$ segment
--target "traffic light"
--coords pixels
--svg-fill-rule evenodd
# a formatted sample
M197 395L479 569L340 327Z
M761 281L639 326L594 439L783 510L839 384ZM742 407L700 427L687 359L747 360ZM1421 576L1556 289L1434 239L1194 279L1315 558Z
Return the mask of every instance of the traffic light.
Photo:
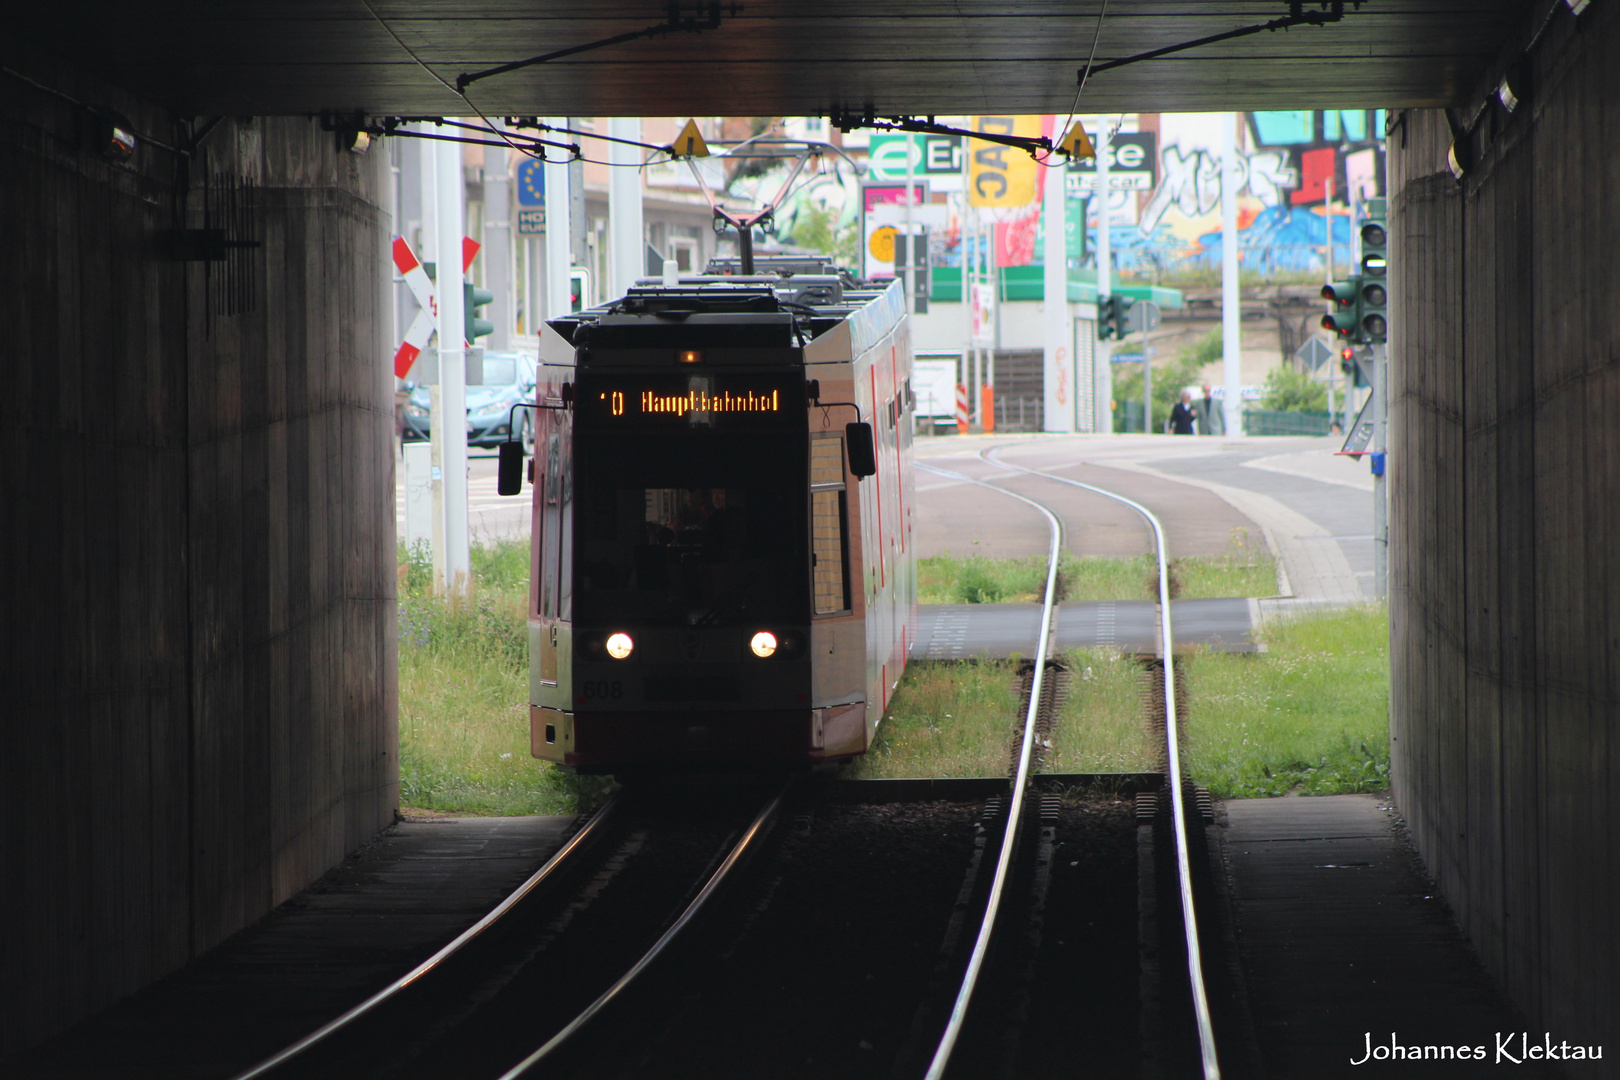
M1120 340L1130 332L1127 322L1127 316L1134 302L1133 298L1116 294L1101 298L1098 302L1098 311L1097 332L1100 340Z
M1329 312L1323 316L1320 325L1335 334L1339 339L1358 340L1362 286L1362 276L1353 274L1348 281L1325 284L1319 294L1330 303Z
M1384 198L1374 198L1366 201L1366 219L1360 228L1362 282L1358 315L1358 341L1369 344L1385 344L1388 336L1387 313L1387 233Z
M464 283L463 289L464 299L464 338L467 343L472 344L480 337L491 334L494 329L493 323L486 319L477 316L477 308L491 303L495 297L491 291L476 287L469 283Z
M1367 385L1363 377L1362 368L1356 359L1355 346L1347 345L1340 350L1340 361L1341 371L1346 377L1350 384L1357 387Z
M586 300L586 296L589 286L589 272L583 268L573 266L569 271L569 295L570 311L579 312L589 306Z

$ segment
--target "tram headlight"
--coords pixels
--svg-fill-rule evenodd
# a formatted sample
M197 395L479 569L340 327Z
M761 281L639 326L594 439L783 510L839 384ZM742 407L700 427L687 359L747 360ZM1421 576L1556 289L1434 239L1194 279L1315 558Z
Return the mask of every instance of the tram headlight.
M779 645L776 635L768 631L759 631L752 636L750 643L750 648L754 655L760 658L768 658L775 654Z
M630 656L634 648L634 643L629 634L621 632L612 633L606 640L605 648L609 656L617 660L623 660Z

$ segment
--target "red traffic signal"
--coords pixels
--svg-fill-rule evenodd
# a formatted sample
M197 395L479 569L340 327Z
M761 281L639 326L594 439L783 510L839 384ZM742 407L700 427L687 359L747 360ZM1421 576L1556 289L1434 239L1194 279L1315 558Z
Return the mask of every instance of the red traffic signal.
M1353 275L1348 281L1325 284L1319 294L1330 303L1329 313L1323 316L1320 325L1340 338L1352 338L1356 333L1358 320L1357 313L1358 299L1361 289L1361 278Z

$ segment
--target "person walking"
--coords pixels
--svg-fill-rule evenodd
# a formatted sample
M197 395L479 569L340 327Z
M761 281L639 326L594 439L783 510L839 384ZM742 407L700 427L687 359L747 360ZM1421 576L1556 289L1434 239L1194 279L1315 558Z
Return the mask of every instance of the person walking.
M1179 399L1172 408L1169 419L1169 423L1172 433L1178 435L1195 435L1196 418L1191 405L1191 391L1183 390Z
M1192 407L1197 421L1197 433L1201 435L1217 435L1223 433L1224 419L1218 402L1212 396L1210 384L1206 382L1202 386L1202 398L1193 398Z

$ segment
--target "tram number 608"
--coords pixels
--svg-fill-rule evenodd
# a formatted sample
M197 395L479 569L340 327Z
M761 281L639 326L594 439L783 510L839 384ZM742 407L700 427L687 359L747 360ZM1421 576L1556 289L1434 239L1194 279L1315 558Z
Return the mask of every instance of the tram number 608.
M588 700L617 700L623 698L623 686L620 680L595 680L583 682L582 687L583 699Z

